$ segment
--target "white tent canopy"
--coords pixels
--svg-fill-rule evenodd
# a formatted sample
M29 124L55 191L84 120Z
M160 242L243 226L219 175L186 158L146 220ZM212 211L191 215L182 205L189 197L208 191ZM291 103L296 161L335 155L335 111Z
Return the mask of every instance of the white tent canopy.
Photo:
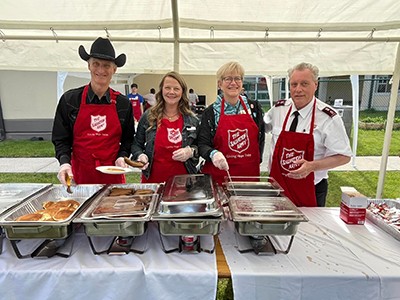
M118 53L127 53L128 63L119 71L127 73L164 73L174 68L184 74L214 74L218 67L228 60L239 60L244 66L247 74L285 75L288 68L301 61L311 61L320 67L322 76L361 74L393 74L397 44L400 40L400 2L391 0L343 0L339 1L323 0L286 1L254 0L221 1L209 0L194 1L160 0L145 1L135 0L105 0L100 2L91 0L2 0L0 12L0 69L15 70L87 71L77 55L77 47L82 44L89 49L93 40L99 36L110 36Z
M384 176L397 96L399 65L398 45L400 41L400 1L396 0L317 0L290 1L254 0L219 1L213 0L128 0L56 0L2 0L0 11L0 70L31 70L44 71L87 72L87 67L77 55L78 46L83 44L88 52L93 41L99 36L108 37L112 40L118 54L127 53L127 63L117 74L153 73L159 75L174 69L183 74L213 75L222 64L230 60L237 60L244 66L247 75L285 76L288 68L302 61L311 62L319 67L321 76L350 75L384 75L393 74L395 91L391 95L380 178Z

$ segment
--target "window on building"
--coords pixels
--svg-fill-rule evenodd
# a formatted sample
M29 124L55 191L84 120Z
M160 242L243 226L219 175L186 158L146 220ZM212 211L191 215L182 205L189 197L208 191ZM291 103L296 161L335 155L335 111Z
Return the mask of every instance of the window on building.
M248 95L252 100L265 101L269 101L269 97L266 79L264 76L245 76L243 85Z
M389 85L390 76L377 76L377 80L375 85L376 89L376 93L389 93L390 91L390 83Z

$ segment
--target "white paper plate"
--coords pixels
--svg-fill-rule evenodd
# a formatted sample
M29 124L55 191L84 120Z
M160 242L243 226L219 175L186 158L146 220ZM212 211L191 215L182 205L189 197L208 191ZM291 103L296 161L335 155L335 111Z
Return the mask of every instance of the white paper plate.
M129 168L124 168L116 166L98 166L100 167L96 167L96 171L97 170L103 173L108 174L115 174L113 175L124 174L130 172L134 171L133 170Z

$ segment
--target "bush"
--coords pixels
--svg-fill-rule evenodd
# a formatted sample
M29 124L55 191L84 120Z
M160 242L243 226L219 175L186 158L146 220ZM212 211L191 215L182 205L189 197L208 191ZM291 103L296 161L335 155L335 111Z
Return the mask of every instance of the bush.
M373 116L367 116L369 117L365 117L359 120L362 122L367 123L375 123L384 124L386 120L384 117L380 116L376 116L372 117Z

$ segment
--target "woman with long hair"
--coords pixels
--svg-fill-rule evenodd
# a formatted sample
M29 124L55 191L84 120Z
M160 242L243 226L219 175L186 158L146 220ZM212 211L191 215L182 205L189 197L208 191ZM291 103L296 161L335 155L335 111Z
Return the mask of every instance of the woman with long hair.
M190 108L187 93L187 85L183 77L176 72L169 72L162 79L159 86L159 90L156 96L156 104L145 112L139 122L137 130L132 147L132 158L143 163L141 181L144 183L156 183L165 182L168 178L172 176L190 173L197 173L197 166L199 161L199 157L197 147L197 135L196 131L199 124L199 120L193 113Z

